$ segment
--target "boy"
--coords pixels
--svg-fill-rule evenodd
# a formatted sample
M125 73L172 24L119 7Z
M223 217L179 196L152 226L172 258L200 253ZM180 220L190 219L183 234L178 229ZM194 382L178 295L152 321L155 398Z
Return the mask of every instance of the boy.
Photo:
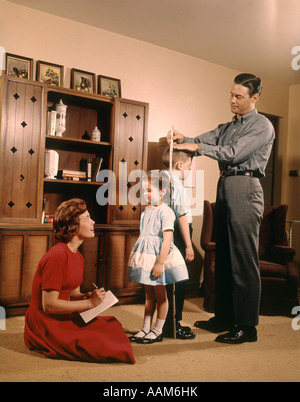
M193 154L189 152L173 150L172 167L172 172L164 170L163 172L172 176L172 186L171 207L174 211L176 218L174 229L174 243L188 262L194 260L194 252L191 239L192 235L192 217L188 201L188 194L183 185L183 181L187 171L191 170L192 156ZM182 318L182 314L186 290L186 281L176 282L175 289L176 328L176 339L194 339L195 335L189 327L182 327L180 323ZM166 286L169 303L169 308L168 313L164 327L164 337L173 337L173 315L172 292L172 285ZM163 153L163 162L167 169L170 169L170 151L168 146Z

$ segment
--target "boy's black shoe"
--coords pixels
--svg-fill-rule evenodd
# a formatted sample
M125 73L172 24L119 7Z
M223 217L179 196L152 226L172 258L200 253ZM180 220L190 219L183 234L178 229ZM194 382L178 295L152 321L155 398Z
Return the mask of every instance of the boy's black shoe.
M192 332L190 327L184 326L184 327L178 322L177 321L176 328L176 339L188 340L189 339L194 339L196 335ZM168 330L170 331L164 331L164 337L169 338L173 338L173 330Z

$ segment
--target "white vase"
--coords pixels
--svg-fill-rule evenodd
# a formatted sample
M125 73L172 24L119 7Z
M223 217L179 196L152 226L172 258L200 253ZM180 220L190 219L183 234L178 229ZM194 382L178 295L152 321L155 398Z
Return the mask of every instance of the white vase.
M45 168L44 172L45 178L51 179L55 179L57 174L58 168L59 159L59 155L56 151L52 150L47 150L46 148L45 153Z
M91 140L92 139L94 141L100 141L101 132L100 131L96 126L92 132Z
M66 129L66 112L67 106L63 104L62 100L60 98L60 102L56 105L56 113L57 111L56 120L56 128L55 130L56 136L60 136L61 137L63 133Z
M56 124L56 118L57 112L55 111L49 111L48 113L47 130L47 135L55 136Z

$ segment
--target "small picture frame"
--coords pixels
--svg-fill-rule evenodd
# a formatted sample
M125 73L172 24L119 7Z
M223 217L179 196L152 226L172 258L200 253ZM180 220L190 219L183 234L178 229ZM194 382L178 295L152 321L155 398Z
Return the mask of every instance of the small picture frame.
M39 60L38 62L37 60L36 73L36 80L50 85L63 87L63 81L64 67L61 65L51 63Z
M98 94L105 95L103 96L117 97L121 97L121 83L120 79L99 75L98 78Z
M26 57L13 54L9 53L6 53L6 74L11 76L32 80L33 78L33 59L31 58Z
M73 89L84 92L91 93L96 93L96 75L93 73L85 71L72 68L71 71L71 89Z

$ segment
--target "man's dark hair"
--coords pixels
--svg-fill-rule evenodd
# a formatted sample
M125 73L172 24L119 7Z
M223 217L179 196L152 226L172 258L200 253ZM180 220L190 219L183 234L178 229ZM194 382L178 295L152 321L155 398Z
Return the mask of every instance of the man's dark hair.
M237 75L234 80L234 83L242 85L248 88L250 97L251 97L256 94L261 94L262 88L262 82L260 78L252 74L247 73L244 73Z

